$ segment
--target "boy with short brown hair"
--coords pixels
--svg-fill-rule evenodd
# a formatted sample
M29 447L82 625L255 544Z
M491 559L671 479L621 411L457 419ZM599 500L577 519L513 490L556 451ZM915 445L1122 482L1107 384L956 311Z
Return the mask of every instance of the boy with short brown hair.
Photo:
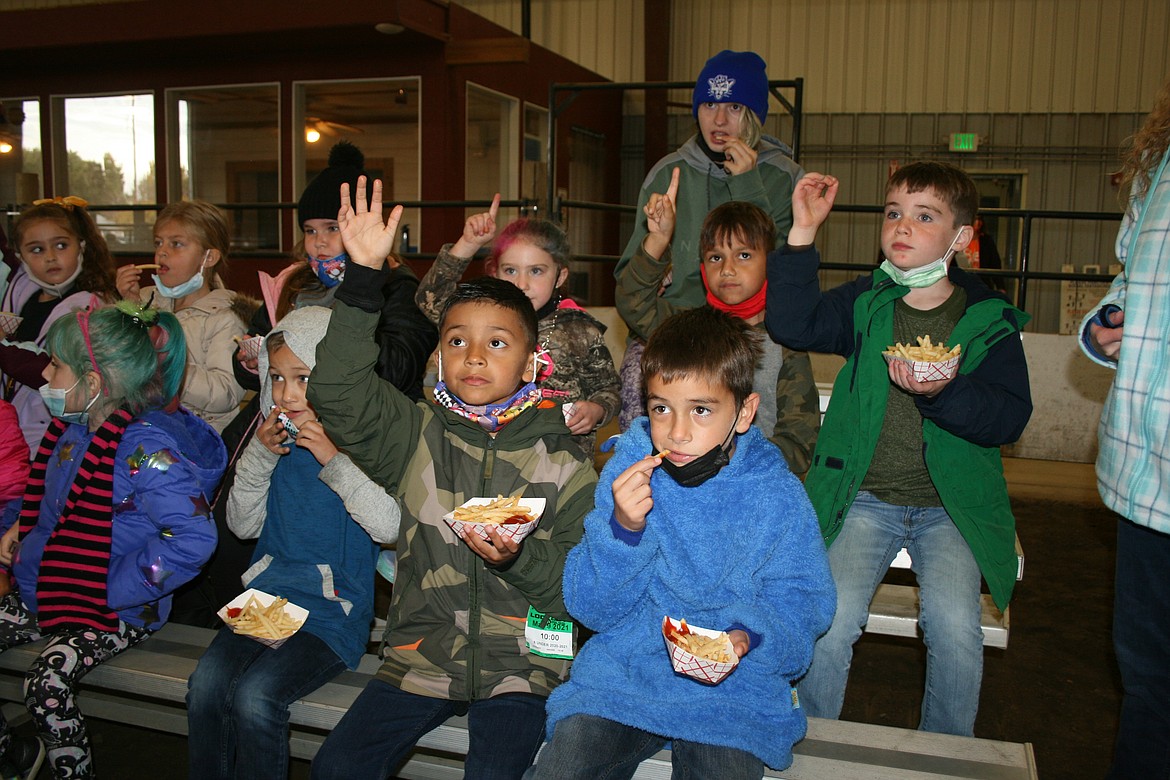
M945 163L919 162L898 169L888 183L880 243L885 259L877 271L822 294L818 280L819 256L812 241L831 209L839 184L834 177L812 172L799 181L793 201L794 225L786 246L769 256L768 330L777 338L801 348L844 355L805 486L817 511L838 590L838 606L832 629L818 641L812 666L799 690L811 716L839 717L854 645L866 622L873 593L900 547L909 549L921 596L920 624L929 651L920 729L972 736L982 675L981 574L1001 609L1007 606L1015 580L1014 525L998 446L1017 440L1032 413L1027 368L1019 332L1030 317L949 261L970 239L979 196L966 173ZM904 362L883 360L887 346L926 335L936 343L961 344L962 360L954 378L918 382Z

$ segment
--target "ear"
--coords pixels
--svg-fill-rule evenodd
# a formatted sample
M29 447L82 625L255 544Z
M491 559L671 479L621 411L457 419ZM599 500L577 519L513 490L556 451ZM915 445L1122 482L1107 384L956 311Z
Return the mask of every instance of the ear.
M535 371L537 354L534 350L530 355L521 378L524 383L535 381Z
M205 270L212 268L219 262L222 256L219 250L213 248L206 250L205 255L206 259Z
M735 428L736 432L741 434L747 432L751 425L757 412L760 401L760 397L758 393L753 392L748 395L739 411Z
M554 288L559 288L563 286L567 280L569 275L569 270L567 267L563 267L559 270Z
M954 243L954 250L956 254L963 252L970 243L974 236L974 228L970 225L964 225L960 230L957 238Z
M100 374L93 370L89 370L85 376L85 385L87 389L86 402L97 394L101 393L103 389L103 382Z

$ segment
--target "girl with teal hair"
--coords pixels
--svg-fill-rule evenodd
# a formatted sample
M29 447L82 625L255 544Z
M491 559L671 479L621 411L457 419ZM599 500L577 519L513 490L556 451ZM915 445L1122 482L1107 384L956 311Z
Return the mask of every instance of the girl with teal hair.
M90 777L95 773L85 723L76 703L74 687L84 673L144 639L168 620L173 591L196 575L214 551L217 537L208 502L227 461L222 441L212 427L177 404L188 352L181 327L174 316L124 301L112 307L80 309L57 320L45 340L50 353L41 394L53 418L34 456L23 501L12 503L4 513L0 562L13 568L15 589L0 600L0 650L45 638L49 641L25 679L26 703L38 734L33 738L16 738L0 714L0 776L33 776L47 753L54 777Z

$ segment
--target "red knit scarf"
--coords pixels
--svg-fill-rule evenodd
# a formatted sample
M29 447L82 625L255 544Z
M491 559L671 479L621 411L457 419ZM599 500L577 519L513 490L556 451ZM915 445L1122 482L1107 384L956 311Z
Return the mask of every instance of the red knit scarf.
M119 617L108 608L107 585L112 540L114 460L119 442L132 417L127 410L114 411L93 435L69 491L66 503L45 545L37 580L37 621L41 629L82 627L108 632L118 631ZM20 532L22 539L37 524L45 491L45 479L49 461L67 424L55 417L51 422L33 461L20 515Z
M700 263L701 276L706 292L706 300L709 305L716 309L727 313L735 317L748 320L764 311L766 302L767 281L766 280L757 293L738 304L728 304L719 299L711 292L706 273L705 265Z

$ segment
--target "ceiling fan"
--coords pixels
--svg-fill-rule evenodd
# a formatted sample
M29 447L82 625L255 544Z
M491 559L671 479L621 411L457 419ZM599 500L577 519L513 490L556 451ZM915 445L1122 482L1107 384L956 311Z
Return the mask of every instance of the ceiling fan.
M337 137L348 134L359 134L365 132L359 127L316 117L306 116L305 121L306 142L315 144L322 136Z

